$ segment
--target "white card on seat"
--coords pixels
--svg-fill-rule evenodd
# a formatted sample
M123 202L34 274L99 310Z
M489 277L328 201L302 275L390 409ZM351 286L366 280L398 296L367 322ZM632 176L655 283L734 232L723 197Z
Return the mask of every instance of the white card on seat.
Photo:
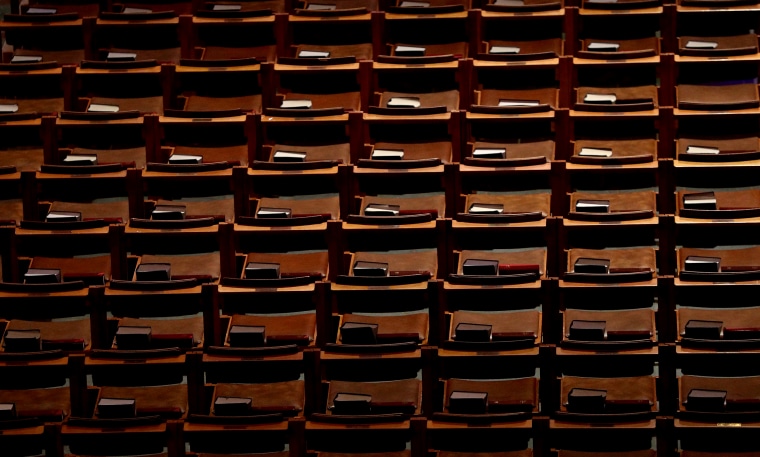
M388 107L416 108L420 107L421 105L419 98L413 97L391 97L387 104Z
M326 51L303 50L298 53L298 58L330 58L330 52Z
M312 108L312 104L311 100L307 100L283 100L282 104L281 104L280 108L287 109L308 109Z
M584 147L579 151L578 155L588 157L612 157L612 150L605 148L592 148Z
M403 159L404 155L404 151L401 149L374 149L372 155L372 159L381 160L398 160Z
M331 4L309 3L306 9L308 10L317 11L327 11L336 10L338 5L332 4Z
M119 61L136 60L138 54L134 53L114 52L108 52L106 59L109 60L117 60Z
M516 100L500 99L498 105L500 107L520 107L533 106L537 106L541 103L537 100Z
M41 8L31 7L27 9L26 14L55 14L57 13L57 9L51 8Z
M212 10L215 11L241 11L242 9L242 5L238 4L218 4L213 6Z
M473 150L472 156L475 158L490 158L501 159L506 158L506 148L477 148Z
M418 53L424 55L426 48L419 46L413 46L397 45L394 49L395 54L404 53Z
M17 104L0 104L0 113L6 113L4 114L11 113L15 113L17 112L19 108Z
M71 154L66 156L62 161L66 164L72 164L87 163L93 165L97 165L98 161L97 155L83 154Z
M500 6L508 6L517 7L524 6L525 4L523 0L496 0L493 5Z
M717 42L701 41L696 41L690 40L685 44L685 48L690 49L713 49L717 48L718 44Z
M280 161L302 161L306 158L307 154L302 152L286 151L281 151L277 150L273 155L273 159L275 162Z
M621 45L617 43L608 43L592 42L588 44L587 49L589 51L598 51L603 52L618 51Z
M715 147L693 146L687 146L686 151L687 154L711 154L715 155L720 153L720 149Z
M175 154L173 154L168 161L169 164L189 164L191 163L198 164L202 163L203 157L199 155Z
M507 46L491 46L489 52L491 54L519 54L521 49L521 48L517 47Z
M87 110L88 112L101 113L112 113L119 112L119 106L115 105L99 104L90 104Z
M42 56L24 55L16 55L11 59L10 63L14 64L31 63L37 63L42 61Z
M419 8L425 8L430 7L430 3L428 2L412 1L406 0L401 2L400 7Z
M125 7L123 11L123 14L150 14L153 12L151 9L139 8Z
M503 214L503 205L483 204L474 203L469 208L468 212L472 214Z
M615 94L597 94L587 93L584 98L583 101L587 103L615 103L617 99Z

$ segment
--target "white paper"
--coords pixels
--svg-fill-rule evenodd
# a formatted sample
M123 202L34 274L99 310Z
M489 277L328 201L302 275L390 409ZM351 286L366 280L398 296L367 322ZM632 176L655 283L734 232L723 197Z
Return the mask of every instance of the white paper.
M282 104L281 104L280 108L287 109L308 109L312 108L312 104L311 100L283 100Z
M0 403L0 411L12 411L15 406L15 404L11 403Z
M537 106L540 104L539 101L531 100L500 100L498 104L499 107L518 107L533 106Z
M502 148L477 148L472 153L473 157L478 158L486 158L498 156L502 158L506 156L506 149Z
M149 14L153 12L151 9L125 7L123 11L123 14Z
M242 5L236 4L218 4L213 6L212 10L215 11L241 11L242 9Z
M579 156L594 157L612 157L612 149L590 148L585 147L580 149Z
M392 97L387 104L388 107L396 107L413 108L417 108L421 106L420 100L418 98L406 97Z
M523 0L496 0L493 5L500 6L511 6L515 7L524 6L525 4Z
M685 259L685 263L690 264L690 263L695 264L711 264L715 263L720 260L718 259L711 259L709 260L705 259L705 260L697 258L696 259L692 257L687 257L689 258Z
M42 56L24 55L15 55L11 60L11 64L28 63L37 63L42 61Z
M67 214L65 214L51 211L46 217L46 220L68 219L69 219L76 216L77 215L65 213Z
M616 43L607 43L593 42L588 44L587 49L589 51L616 51L620 48L620 44Z
M519 54L521 49L521 48L517 47L507 46L491 46L489 52L491 54Z
M73 154L66 156L63 160L64 163L71 163L82 162L86 161L91 163L96 164L98 159L97 155L84 155L86 154L76 155Z
M287 215L289 211L283 210L278 210L274 211L270 210L258 210L256 214L260 216L273 215Z
M26 14L55 14L57 13L57 9L51 8L39 8L31 7L27 9Z
M713 147L693 146L687 146L686 151L687 154L719 154L721 149Z
M137 58L137 54L133 53L111 52L109 52L107 56L107 60L134 60Z
M313 3L309 3L306 9L309 10L327 11L336 10L337 6L334 4L325 4Z
M426 47L410 46L399 45L395 47L395 53L420 53L424 54L426 50Z
M502 214L503 212L503 208L497 208L480 206L477 204L473 204L469 209L469 213L474 214L491 214L495 213Z
M169 158L169 164L172 164L174 162L182 162L193 161L197 163L202 163L202 156L196 155L174 154Z
M605 207L609 207L609 203L600 201L600 202L583 201L580 201L576 202L576 208L592 208Z
M107 398L101 398L97 405L102 406L120 406L131 405L135 403L135 401L131 399Z
M585 95L584 102L589 103L616 103L616 94L592 94L590 93Z
M119 106L115 105L97 104L89 104L87 112L104 113L110 113L119 112Z
M685 44L685 48L690 49L713 49L717 48L718 44L717 42L699 41L690 41Z
M716 204L717 202L716 198L712 197L706 197L702 198L684 198L684 204L688 206L695 205L701 205Z
M0 104L0 113L15 113L17 112L19 108L17 104Z
M402 159L404 156L404 152L405 151L401 150L374 149L372 155L372 159Z
M399 214L399 211L388 208L379 208L366 206L364 211L365 215L382 214L386 214L390 213L395 216Z
M276 159L303 159L306 157L306 153L301 152L281 151L275 151L273 158Z
M404 7L425 8L430 7L430 3L428 2L410 1L406 0L401 2L400 7Z
M298 57L301 58L329 58L330 56L330 52L324 51L303 50L298 53Z

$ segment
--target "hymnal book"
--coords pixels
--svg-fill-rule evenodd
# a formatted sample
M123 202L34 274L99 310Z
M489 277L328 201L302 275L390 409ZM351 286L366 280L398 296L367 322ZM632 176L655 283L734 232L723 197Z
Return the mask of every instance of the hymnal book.
M14 420L17 416L16 408L14 403L0 403L0 420Z
M506 148L477 148L473 150L472 155L473 158L482 159L506 159Z
M364 215L369 216L399 216L400 206L398 205L390 205L374 204L370 204L365 207L364 211Z
M250 262L245 266L244 273L246 279L280 279L280 263L274 263Z
M46 15L51 14L55 14L57 13L57 9L53 8L43 8L31 7L26 10L26 14L44 14Z
M156 205L154 209L151 214L151 220L184 220L186 213L186 205Z
M217 4L212 7L213 12L214 11L241 11L242 9L242 5L238 4Z
M82 220L82 216L80 212L53 211L50 211L47 215L45 221L48 222L78 222Z
M429 2L425 2L413 1L405 0L401 2L399 6L402 7L407 8L405 7L414 8L425 8L430 7L430 3Z
M142 263L135 269L135 276L137 281L167 281L171 280L171 264L167 263Z
M261 218L290 218L292 214L291 208L280 208L262 207L257 210L256 217Z
M425 47L417 46L413 46L397 45L394 49L394 53L396 56L413 57L420 57L425 55L426 49Z
M43 60L42 56L26 55L14 55L10 62L11 64L15 64L36 63L40 62Z
M387 103L387 107L400 108L417 108L421 106L420 98L414 97L392 97Z
M488 392L478 392L452 391L449 397L448 411L454 414L484 414L487 412L488 400Z
M60 269L45 269L29 268L24 276L24 283L29 284L39 284L60 283L62 278Z
M568 336L570 339L584 341L604 341L606 334L606 321L573 320L570 325Z
M686 151L687 154L711 154L715 155L720 154L720 149L716 147L698 146L687 146Z
M283 163L286 162L304 162L306 158L307 154L305 152L289 151L275 151L272 158L273 162Z
M234 397L228 397L220 396L215 399L214 404L214 415L219 416L243 416L249 414L252 406L252 398Z
M568 397L567 406L569 410L578 411L600 411L604 410L607 396L607 390L592 389L574 388L569 392Z
M699 41L689 40L685 45L685 49L716 49L718 45L718 42L703 41Z
M326 51L303 50L298 53L298 58L330 58L330 52Z
M173 154L168 161L169 164L177 165L194 164L201 164L203 161L203 157L199 155L174 154Z
M684 337L693 339L718 340L721 338L723 327L723 321L693 320L688 320L684 328Z
M517 107L538 106L541 102L537 100L518 100L500 99L498 105L500 107Z
M91 165L98 165L98 155L82 154L68 154L63 160L64 165L80 166Z
M491 46L489 50L489 54L519 54L521 49L521 48L517 47L507 46Z
M101 113L112 113L119 112L119 106L115 105L101 104L90 104L87 110L88 112Z
M26 330L7 330L4 337L4 342L5 350L9 352L35 352L41 350L41 333L39 329L30 329Z
M717 210L717 201L714 192L703 192L701 193L688 194L683 196L683 207L686 209L713 210Z
M404 151L401 149L373 149L371 158L375 160L399 160L403 159L404 155Z
M492 326L485 324L459 323L455 328L454 339L455 341L476 342L488 342L491 340Z
M152 329L148 326L119 326L116 332L115 339L117 347L122 350L145 349L149 347L151 342Z
M333 409L336 414L369 414L371 410L371 406L372 396L370 395L351 393L337 393L333 400Z
M150 9L143 8L125 7L122 12L124 14L150 14L154 12Z
M108 61L135 61L137 57L137 53L119 52L108 52L106 59Z
M725 410L726 406L726 402L727 392L719 390L697 389L691 389L687 395L687 399L685 403L686 408L693 411L714 412L720 412Z
M721 257L715 257L693 256L687 256L684 262L684 268L686 271L690 271L710 273L716 273L720 272L721 266Z
M589 93L584 96L584 103L611 104L615 103L617 99L615 94L595 94Z
M575 262L573 270L576 273L601 274L609 274L610 260L606 259L586 258L578 258Z
M283 100L279 108L286 109L312 109L312 100Z
M260 326L238 325L234 325L230 327L228 340L231 347L258 347L266 345L266 326Z
M497 6L501 6L520 7L525 5L525 4L524 0L496 0L493 4Z
M388 263L372 262L360 261L356 261L353 267L353 276L366 276L377 277L388 276Z
M378 324L370 323L345 322L340 328L341 336L341 342L345 344L360 344L364 345L377 343Z
M612 149L604 148L594 148L584 147L579 151L578 155L582 157L612 157Z
M462 265L462 274L465 275L488 276L494 276L498 275L498 270L499 262L496 260L470 259L465 259Z
M491 215L498 214L502 214L504 209L503 204L492 204L478 203L474 203L468 208L468 213L473 214L486 214Z
M577 200L575 207L576 212L599 213L610 213L610 204L609 200Z
M592 42L588 44L587 49L588 51L605 52L614 52L619 50L621 44L615 43Z
M19 108L17 104L0 104L0 114L6 114L15 113L17 112Z
M97 413L100 418L107 418L111 419L120 418L128 418L136 416L136 402L134 399L116 398L101 398L98 402L97 409Z
M335 10L337 9L337 5L333 4L308 3L306 10L317 11L330 11Z

